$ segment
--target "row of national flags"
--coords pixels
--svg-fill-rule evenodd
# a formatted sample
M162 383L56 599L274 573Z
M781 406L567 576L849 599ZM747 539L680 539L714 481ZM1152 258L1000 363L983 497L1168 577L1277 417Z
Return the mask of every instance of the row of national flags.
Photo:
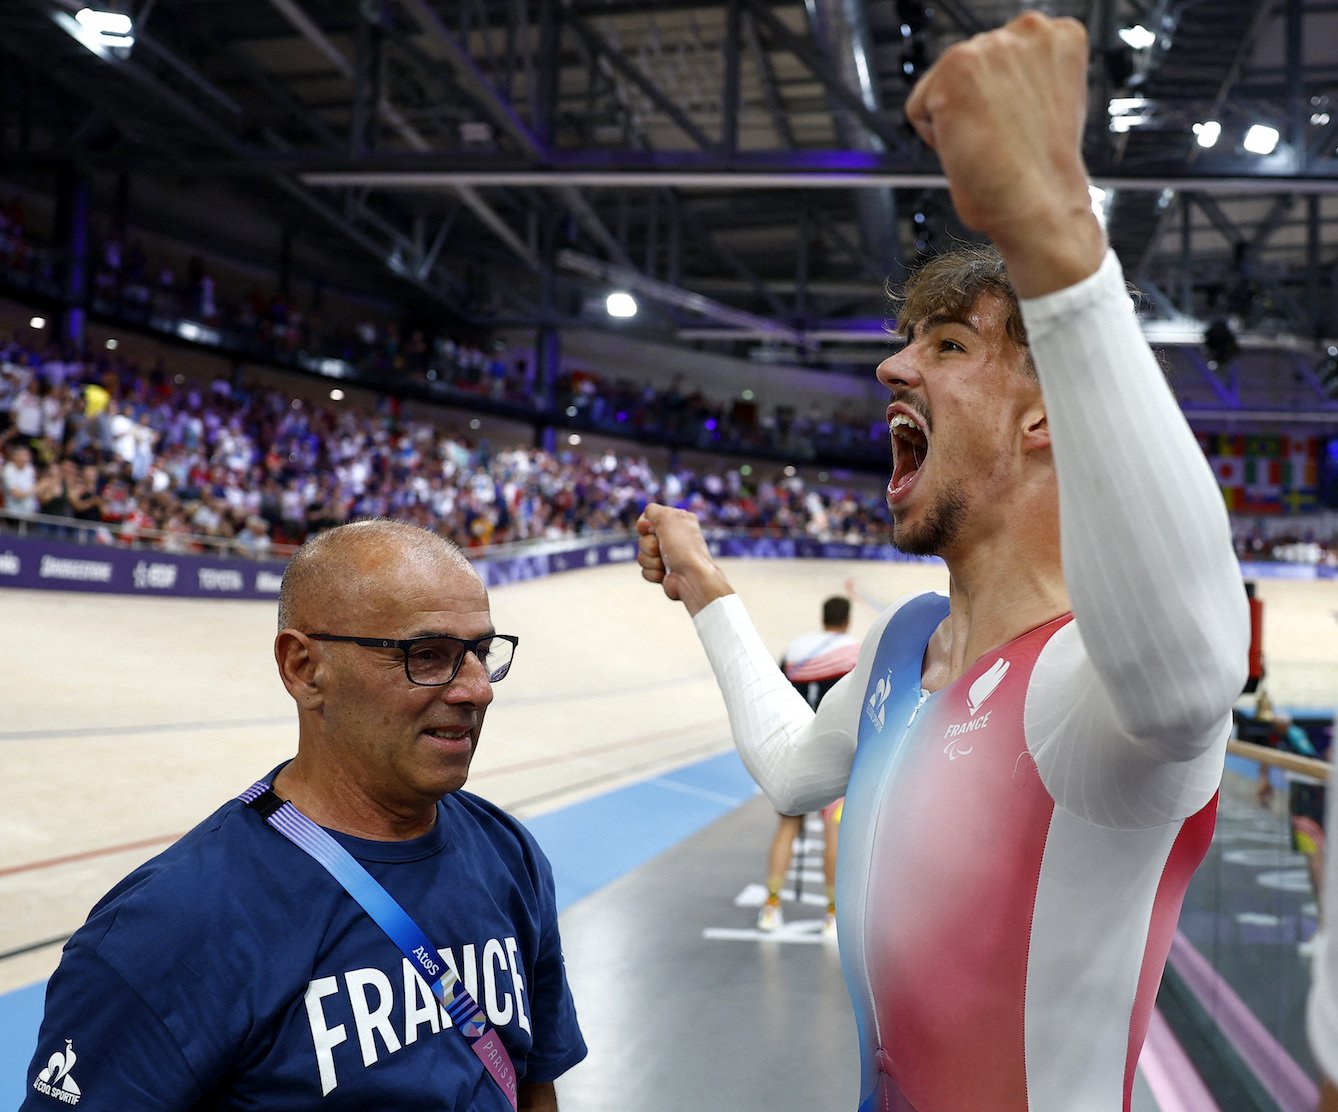
M1233 512L1259 514L1287 514L1308 512L1319 509L1320 438L1288 435L1250 435L1200 432L1196 435L1221 488L1228 509Z

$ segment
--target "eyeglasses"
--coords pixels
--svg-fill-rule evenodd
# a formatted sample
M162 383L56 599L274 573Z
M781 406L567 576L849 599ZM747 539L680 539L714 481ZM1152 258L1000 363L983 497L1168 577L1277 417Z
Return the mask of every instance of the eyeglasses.
M399 649L403 654L406 677L415 685L432 687L448 685L455 678L467 653L472 654L481 662L490 683L497 683L508 674L518 642L516 636L493 634L474 639L463 639L445 635L432 635L401 640L316 633L309 633L313 640L332 642L346 642L373 649Z

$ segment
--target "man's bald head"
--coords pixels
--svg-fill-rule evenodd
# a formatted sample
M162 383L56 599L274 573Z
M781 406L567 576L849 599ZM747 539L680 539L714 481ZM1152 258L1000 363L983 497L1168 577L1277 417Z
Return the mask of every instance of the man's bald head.
M286 568L279 594L278 628L312 629L320 626L325 615L345 612L391 588L388 571L410 565L424 571L444 565L477 578L477 574L459 546L437 534L405 522L379 518L342 525L319 533L303 543Z

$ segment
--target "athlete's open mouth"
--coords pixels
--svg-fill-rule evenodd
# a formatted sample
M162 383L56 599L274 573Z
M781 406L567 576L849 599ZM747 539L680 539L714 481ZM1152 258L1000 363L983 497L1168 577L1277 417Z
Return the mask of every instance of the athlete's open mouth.
M900 409L889 418L889 430L892 449L893 472L889 488L893 491L901 490L913 479L927 459L929 448L928 431L918 415Z

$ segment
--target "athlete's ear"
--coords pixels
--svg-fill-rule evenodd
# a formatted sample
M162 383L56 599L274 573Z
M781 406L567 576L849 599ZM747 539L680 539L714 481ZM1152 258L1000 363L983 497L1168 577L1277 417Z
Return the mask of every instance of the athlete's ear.
M1039 404L1027 410L1022 420L1022 443L1024 452L1029 453L1041 450L1050 450L1051 440L1048 425L1048 417L1043 407Z
M318 646L303 634L293 629L284 629L277 635L274 646L275 657L282 682L301 710L314 710L323 700L318 666L313 652Z

